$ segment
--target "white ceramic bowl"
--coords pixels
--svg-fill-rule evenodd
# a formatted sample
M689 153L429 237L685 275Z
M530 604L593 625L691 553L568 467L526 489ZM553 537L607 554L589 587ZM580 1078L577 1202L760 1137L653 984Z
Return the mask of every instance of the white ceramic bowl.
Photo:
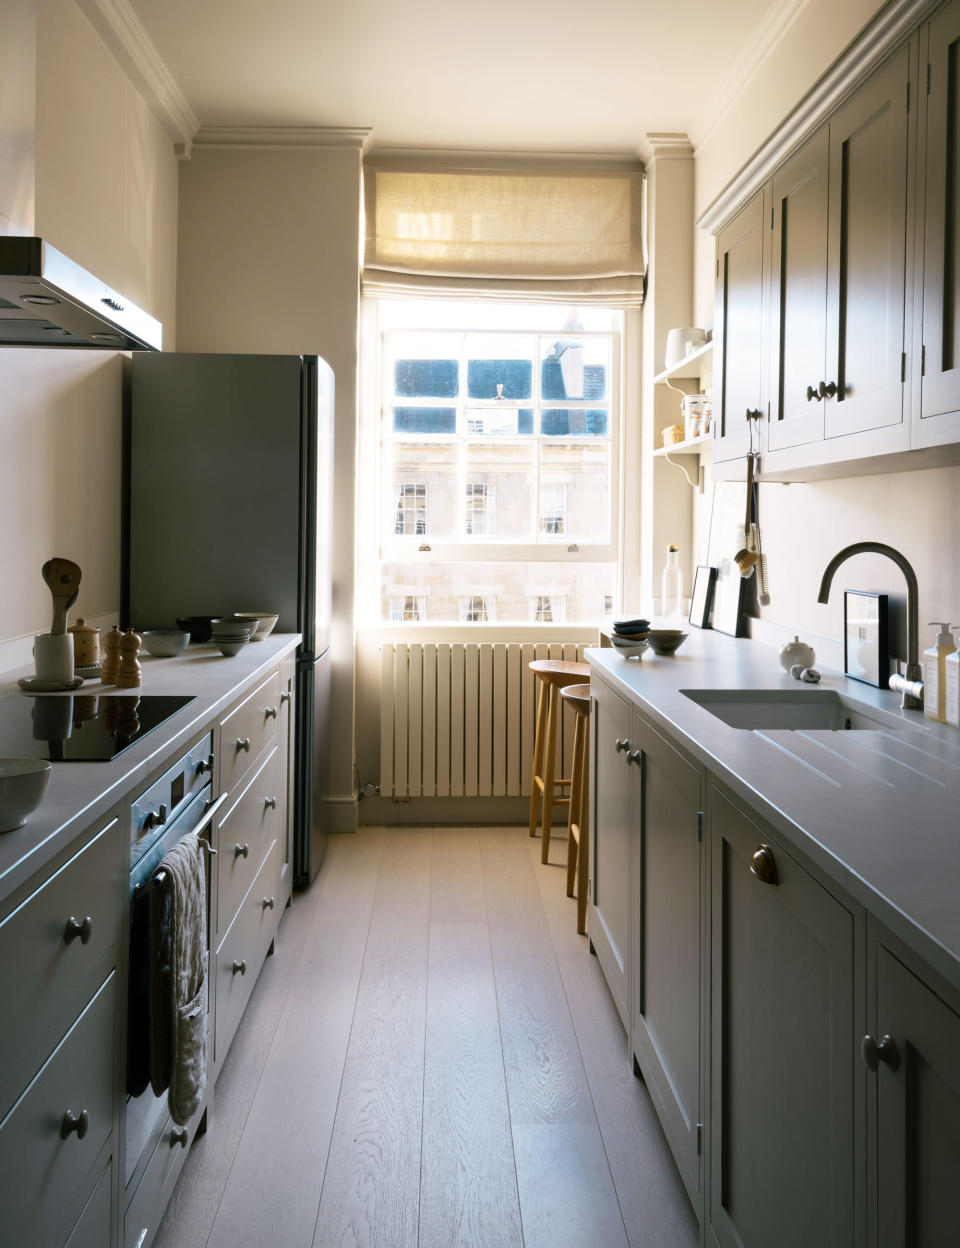
M142 633L143 644L147 651L155 657L174 657L183 651L190 639L189 632L174 630L148 630Z
M12 831L23 826L29 816L38 806L49 780L52 768L50 762L31 758L0 758L0 832Z
M627 658L632 657L640 657L649 648L647 640L641 640L634 642L628 642L616 637L611 637L611 643L620 655Z
M233 618L242 621L257 621L256 630L252 638L255 641L261 641L272 632L278 621L278 613L266 612L235 612Z

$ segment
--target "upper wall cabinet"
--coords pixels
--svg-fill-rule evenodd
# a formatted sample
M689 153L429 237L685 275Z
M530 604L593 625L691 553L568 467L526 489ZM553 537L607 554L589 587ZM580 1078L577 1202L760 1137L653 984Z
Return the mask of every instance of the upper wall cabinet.
M914 406L913 445L922 447L960 441L960 239L958 195L960 188L960 4L955 0L933 19L927 31L927 92L921 120L925 164L922 175L920 216L923 228L923 265L917 267L923 290L918 293L919 316L915 341L922 360L919 382L919 399Z
M763 276L766 262L765 195L761 192L756 195L718 235L715 333L722 345L722 350L714 359L716 396L714 458L720 462L745 455L749 446L750 414L760 410L763 404L764 322Z

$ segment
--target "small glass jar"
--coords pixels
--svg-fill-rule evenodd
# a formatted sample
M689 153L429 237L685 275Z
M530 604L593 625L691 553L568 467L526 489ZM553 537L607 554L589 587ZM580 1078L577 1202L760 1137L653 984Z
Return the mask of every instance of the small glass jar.
M703 427L703 407L706 400L704 395L696 394L692 395L685 395L682 402L682 408L684 420L685 440L694 440L702 437Z

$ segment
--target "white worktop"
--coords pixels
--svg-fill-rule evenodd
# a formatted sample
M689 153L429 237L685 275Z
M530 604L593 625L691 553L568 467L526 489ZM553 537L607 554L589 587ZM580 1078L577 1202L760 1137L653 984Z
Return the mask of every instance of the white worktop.
M39 807L20 830L0 834L0 903L33 874L48 863L128 793L134 797L140 784L168 757L187 745L203 727L211 725L221 712L297 647L300 634L273 634L260 642L246 644L235 657L226 658L212 645L191 645L178 657L162 659L141 655L142 687L131 690L102 685L99 681L86 681L74 696L193 695L194 700L109 762L69 762L53 764L51 777ZM34 674L29 668L0 676L0 697L24 698L16 678Z
M612 649L591 649L586 653L597 674L700 761L774 827L787 847L809 860L868 909L960 989L960 730L931 721L920 712L900 710L898 697L821 667L822 683L805 687L781 669L775 649L713 632L693 629L676 656L661 658L647 652L640 660L623 658ZM835 690L852 701L896 715L901 726L890 732L767 731L763 734L731 727L682 693L686 689Z

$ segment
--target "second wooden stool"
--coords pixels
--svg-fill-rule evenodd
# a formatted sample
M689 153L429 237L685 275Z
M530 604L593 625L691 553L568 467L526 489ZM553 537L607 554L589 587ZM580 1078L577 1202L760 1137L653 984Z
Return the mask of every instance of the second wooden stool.
M555 765L557 730L560 720L560 702L559 691L561 687L589 680L590 672L589 664L581 662L545 659L532 661L529 666L539 681L539 696L531 789L530 836L535 836L542 797L542 839L541 862L547 864L554 804L569 804L569 797L557 795L556 788L571 785L571 778L555 778Z
M590 695L590 684L579 684L561 688L561 698L577 712L572 757L571 789L569 803L566 895L573 898L573 884L576 877L577 889L577 933L586 935L586 914L589 858L589 834L588 830L589 788L588 778Z

